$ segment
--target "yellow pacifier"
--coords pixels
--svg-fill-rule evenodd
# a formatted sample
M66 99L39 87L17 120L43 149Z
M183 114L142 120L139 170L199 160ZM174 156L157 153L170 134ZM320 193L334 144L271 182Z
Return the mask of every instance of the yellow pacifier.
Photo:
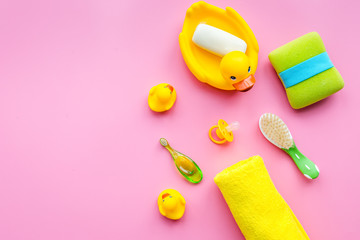
M174 87L169 84L165 83L161 83L151 88L148 98L148 102L150 109L156 112L161 112L169 110L173 105L175 103L176 97L176 92L174 88Z
M218 125L215 125L210 128L209 133L209 137L211 140L212 141L217 144L222 144L226 142L232 142L233 140L233 135L232 131L239 129L240 125L238 121L232 122L229 126L225 121L221 119L218 121ZM212 131L216 128L216 133L217 137L221 140L215 140L212 135Z

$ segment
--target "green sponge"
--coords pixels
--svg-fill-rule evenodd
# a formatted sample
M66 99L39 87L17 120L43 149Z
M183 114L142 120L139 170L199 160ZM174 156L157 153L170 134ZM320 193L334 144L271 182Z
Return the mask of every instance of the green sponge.
M328 56L324 45L319 34L315 32L311 32L280 47L269 54L269 59L284 85L291 106L295 109L299 109L308 106L325 98L342 89L345 83L337 70L332 64Z

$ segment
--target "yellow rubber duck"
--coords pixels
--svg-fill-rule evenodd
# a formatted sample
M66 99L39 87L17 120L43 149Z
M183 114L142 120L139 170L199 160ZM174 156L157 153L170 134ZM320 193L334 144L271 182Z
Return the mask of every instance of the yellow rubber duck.
M209 84L214 87L225 90L233 90L246 91L252 88L255 82L254 74L257 68L259 47L256 39L251 29L241 16L233 9L227 6L225 10L209 4L205 2L201 1L194 4L187 10L182 31L179 36L179 42L181 51L184 59L188 67L198 80ZM221 57L215 53L200 47L193 42L193 36L198 26L203 24L221 30L221 32L226 32L225 35L234 35L229 38L239 38L245 45L244 52L238 51L232 51Z
M177 191L173 189L167 189L163 191L159 194L158 201L158 205L160 213L164 216L168 218L173 220L177 220L181 218L183 216L185 209L185 204L186 204L185 200L181 194Z
M161 112L169 110L174 104L176 99L176 92L174 88L174 87L169 84L165 83L161 83L151 88L148 98L148 102L150 109L156 112Z

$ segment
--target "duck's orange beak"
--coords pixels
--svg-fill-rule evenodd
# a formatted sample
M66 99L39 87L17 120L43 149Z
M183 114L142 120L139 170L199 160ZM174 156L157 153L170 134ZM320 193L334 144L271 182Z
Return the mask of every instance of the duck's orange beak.
M174 90L173 85L172 87L169 83L166 87L170 89L171 92L175 91Z
M167 197L171 195L168 193L166 193L162 195L162 199L166 198Z
M255 83L256 80L255 79L253 75L251 74L250 76L243 80L237 83L233 84L234 88L237 90L242 91L240 92L245 92L251 89Z

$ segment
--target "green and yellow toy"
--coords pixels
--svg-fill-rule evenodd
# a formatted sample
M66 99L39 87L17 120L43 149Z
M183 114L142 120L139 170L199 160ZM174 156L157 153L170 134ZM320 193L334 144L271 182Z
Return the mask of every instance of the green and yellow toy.
M168 218L173 220L177 220L181 218L183 215L185 211L185 205L186 203L184 197L177 191L173 189L167 189L163 191L159 194L158 201L158 205L160 213L164 216Z
M178 170L186 179L192 183L198 183L202 180L203 176L202 172L196 163L189 157L175 150L171 147L170 146L168 142L165 138L161 138L160 140L160 144L167 149L170 153Z
M182 31L179 36L180 48L184 59L188 67L198 80L220 89L225 90L231 90L246 91L252 88L255 82L254 74L257 68L259 47L256 39L251 29L241 16L233 9L228 6L225 10L201 1L194 4L187 10Z

